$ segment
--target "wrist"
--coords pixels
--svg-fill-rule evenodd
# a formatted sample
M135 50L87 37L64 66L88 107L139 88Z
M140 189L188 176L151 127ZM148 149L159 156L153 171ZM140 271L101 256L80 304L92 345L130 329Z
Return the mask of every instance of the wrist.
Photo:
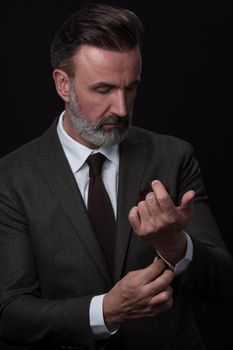
M120 310L115 308L108 293L104 296L103 301L103 313L104 321L106 326L110 332L115 330L119 328L119 327L122 322L120 315L121 315Z
M165 244L161 244L156 246L156 248L157 252L167 260L173 266L174 266L185 257L186 252L187 248L187 239L186 235L184 231L176 235L179 236L179 239L174 240L170 242L166 241L165 240Z

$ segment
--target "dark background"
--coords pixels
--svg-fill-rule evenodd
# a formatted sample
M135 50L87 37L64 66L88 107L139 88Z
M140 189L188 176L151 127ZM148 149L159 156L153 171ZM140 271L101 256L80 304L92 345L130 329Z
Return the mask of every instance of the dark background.
M134 10L142 20L145 30L143 49L143 69L142 80L135 108L134 124L162 133L172 134L187 140L194 146L203 174L212 209L228 249L233 255L232 220L232 131L231 122L233 109L232 105L233 61L233 14L231 1L219 0L214 2L208 1L132 1L104 1L108 4L119 4ZM6 2L1 10L0 31L1 106L0 133L0 157L26 142L40 135L63 109L63 105L55 90L52 78L49 57L49 48L51 40L61 21L72 11L82 6L86 1L58 0L60 1L34 1ZM217 348L228 348L232 346L233 336L231 319L233 308L233 299L220 304L210 304L193 300L194 311L208 349ZM14 349L7 346L0 342L0 350Z

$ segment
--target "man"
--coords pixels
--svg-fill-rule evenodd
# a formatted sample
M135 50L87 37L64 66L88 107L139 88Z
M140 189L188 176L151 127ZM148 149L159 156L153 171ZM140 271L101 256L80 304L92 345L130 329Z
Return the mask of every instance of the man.
M66 108L43 135L1 159L0 164L0 298L1 311L0 336L11 344L27 346L32 349L194 349L205 349L200 334L194 321L189 303L189 297L193 295L214 300L226 297L232 293L233 285L232 279L233 261L225 247L209 208L198 164L194 157L192 148L188 143L171 136L164 136L131 126L134 102L141 77L142 60L140 51L142 26L135 14L125 9L96 4L87 6L69 18L55 36L51 49L53 75L57 92L64 102ZM104 231L110 214L104 212L102 204L94 206L94 214L90 209L91 168L89 155L100 153L105 156L101 177L108 193L115 218L112 229L108 230L106 239L111 238L108 243L112 253L103 250L105 243L97 235L97 231ZM101 225L100 230L96 226L94 216L97 212Z

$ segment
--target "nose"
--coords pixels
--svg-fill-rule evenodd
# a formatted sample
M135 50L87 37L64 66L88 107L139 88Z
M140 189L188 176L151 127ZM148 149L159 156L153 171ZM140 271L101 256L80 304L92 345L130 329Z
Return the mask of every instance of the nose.
M128 110L126 102L125 93L124 91L120 90L119 90L115 92L114 96L112 96L113 99L111 105L111 113L116 115L124 117L125 116L128 114Z

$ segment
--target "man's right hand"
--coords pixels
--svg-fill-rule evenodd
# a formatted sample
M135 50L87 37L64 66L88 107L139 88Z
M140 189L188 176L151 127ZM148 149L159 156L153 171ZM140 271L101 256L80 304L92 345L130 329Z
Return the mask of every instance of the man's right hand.
M103 302L103 312L106 326L110 329L116 328L123 322L127 320L154 316L169 310L172 306L173 301L172 296L172 289L170 285L174 277L174 273L166 267L165 262L161 259L156 257L152 264L147 267L146 268L130 272L121 279L105 296Z

